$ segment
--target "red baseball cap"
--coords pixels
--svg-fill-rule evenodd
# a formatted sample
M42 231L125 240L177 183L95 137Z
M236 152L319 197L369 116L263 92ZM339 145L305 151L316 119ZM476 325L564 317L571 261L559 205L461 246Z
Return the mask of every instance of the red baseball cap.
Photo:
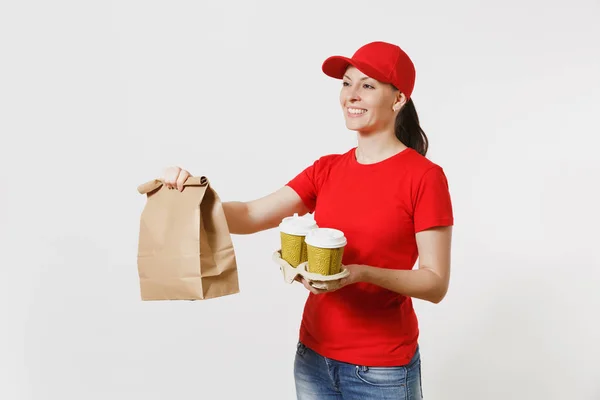
M340 56L332 56L326 59L322 65L322 69L325 74L334 78L342 79L348 66L352 65L368 76L381 82L390 83L403 93L404 93L408 101L412 93L414 86L416 74L414 64L407 54L398 46L390 43L379 41L375 41L367 44L359 48L351 58Z

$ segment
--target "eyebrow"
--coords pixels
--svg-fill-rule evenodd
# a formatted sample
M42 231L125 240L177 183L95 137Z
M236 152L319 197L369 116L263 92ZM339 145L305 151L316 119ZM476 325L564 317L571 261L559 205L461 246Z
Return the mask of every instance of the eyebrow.
M366 80L371 78L367 76L366 76L362 78L358 81L361 81ZM348 75L344 75L344 77L349 78L347 79L352 80Z

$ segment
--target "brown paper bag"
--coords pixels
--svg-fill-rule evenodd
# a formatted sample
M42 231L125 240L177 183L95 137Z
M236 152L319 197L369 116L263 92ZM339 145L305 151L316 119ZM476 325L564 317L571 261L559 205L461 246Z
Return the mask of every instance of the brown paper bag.
M138 270L142 300L203 300L239 293L237 264L231 237L220 198L211 187L207 177L188 177L182 192L175 189L169 189L158 179L138 186L138 193L147 195L146 204L141 215L138 250Z

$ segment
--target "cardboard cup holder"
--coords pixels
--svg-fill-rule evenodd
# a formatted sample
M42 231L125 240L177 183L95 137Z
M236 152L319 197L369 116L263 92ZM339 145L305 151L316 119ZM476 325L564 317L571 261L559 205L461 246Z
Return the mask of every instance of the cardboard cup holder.
M281 258L281 251L277 250L273 254L272 258L275 263L279 265L283 275L284 281L289 284L293 283L298 275L299 275L306 279L313 288L320 289L331 290L337 288L339 285L339 280L348 276L350 272L341 265L341 271L334 275L323 275L309 272L307 269L308 262L303 262L294 268L287 262Z

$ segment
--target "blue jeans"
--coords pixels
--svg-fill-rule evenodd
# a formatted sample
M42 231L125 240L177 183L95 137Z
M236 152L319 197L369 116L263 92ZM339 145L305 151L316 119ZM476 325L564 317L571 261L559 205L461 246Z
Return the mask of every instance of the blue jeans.
M322 356L299 342L297 348L294 365L294 372L297 400L368 400L372 399L383 400L422 400L420 353L418 347L412 359L407 365L390 367L377 367L354 365L330 359Z

